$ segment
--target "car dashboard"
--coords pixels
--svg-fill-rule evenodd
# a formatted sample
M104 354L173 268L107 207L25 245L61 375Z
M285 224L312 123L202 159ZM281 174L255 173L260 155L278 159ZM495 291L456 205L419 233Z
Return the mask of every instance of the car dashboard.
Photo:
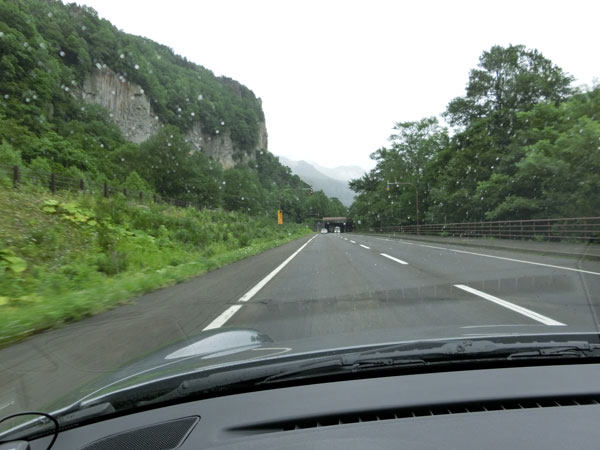
M390 376L320 383L242 393L192 401L117 417L60 432L54 448L84 450L147 449L154 450L183 449L370 449L500 449L597 448L600 441L600 364L570 364L562 365L498 368ZM30 443L32 450L45 449L52 437L44 437Z

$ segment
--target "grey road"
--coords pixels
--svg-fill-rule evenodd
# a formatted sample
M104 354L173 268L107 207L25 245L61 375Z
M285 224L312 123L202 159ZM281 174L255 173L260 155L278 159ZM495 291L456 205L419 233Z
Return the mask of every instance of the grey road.
M335 337L340 345L414 339L495 334L596 331L600 314L600 261L580 261L574 258L411 241L353 234L327 234L304 238L172 287L139 298L130 303L81 322L34 336L28 340L0 350L0 416L25 409L39 408L74 388L170 343L185 341L205 329L224 327L254 328L268 334L276 342L313 342L316 347L327 338Z

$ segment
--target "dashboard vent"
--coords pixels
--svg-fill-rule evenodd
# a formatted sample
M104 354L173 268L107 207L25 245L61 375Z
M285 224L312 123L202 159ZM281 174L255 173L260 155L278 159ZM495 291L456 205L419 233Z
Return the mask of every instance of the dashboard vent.
M188 417L184 418L143 427L109 436L109 437L98 440L82 448L81 450L169 450L178 448L183 442L192 430L198 421L200 417Z
M269 433L348 424L389 420L408 419L410 418L483 412L534 409L569 406L600 405L600 396L580 396L576 397L568 397L536 398L468 403L461 403L441 404L429 407L406 408L373 412L364 412L334 416L314 417L289 421L261 424L237 428L232 431L257 433L256 432Z

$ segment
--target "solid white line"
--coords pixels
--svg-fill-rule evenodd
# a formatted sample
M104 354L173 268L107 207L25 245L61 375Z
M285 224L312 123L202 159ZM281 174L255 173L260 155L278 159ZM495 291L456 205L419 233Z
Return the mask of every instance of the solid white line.
M356 244L356 242L352 240L350 240L351 243Z
M264 278L241 297L237 302L246 302L252 298L257 293L272 279L301 251L316 237L316 234L275 269ZM216 328L219 328L225 324L235 313L241 309L242 305L233 305L228 308L208 325L202 330L204 331Z
M362 244L359 244L361 248L362 247L366 249L370 249L371 248Z
M313 237L303 245L282 263L275 269L252 288L237 301L246 302L252 298L257 293L272 279L298 254L317 236L313 236Z
M14 404L16 402L12 401L10 401L2 405L0 405L0 410L8 407Z
M242 308L242 305L232 305L227 309L207 326L202 330L204 331L212 329L219 328L225 324L238 310Z
M565 324L552 319L530 310L514 304L491 295L462 284L453 285L458 288L478 296L521 314L540 322L550 326L565 326Z
M404 265L405 265L409 264L406 262L389 255L384 253L380 253L380 255L385 257L389 259Z
M435 249L445 250L460 253L474 255L503 260L547 267L577 272L595 275L600 275L600 272L596 272L554 265L535 262L503 257L496 256L466 251L442 247L428 245L422 244L416 244L403 241L398 241L398 242L409 245L415 245Z

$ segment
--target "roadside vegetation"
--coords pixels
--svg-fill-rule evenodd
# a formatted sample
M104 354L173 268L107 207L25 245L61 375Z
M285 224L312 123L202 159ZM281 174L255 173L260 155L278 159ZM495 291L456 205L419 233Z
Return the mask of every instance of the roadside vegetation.
M451 100L442 116L450 127L446 127L435 117L396 123L388 147L379 149L371 155L377 166L361 178L350 182L350 186L358 195L351 209L351 216L365 228L416 223L416 189L419 198L420 223L441 223L597 216L600 208L600 86L573 87L573 78L536 50L517 45L505 47L495 46L481 55L478 66L470 71L465 95Z
M92 315L129 300L133 297L181 281L284 243L310 233L309 228L301 224L276 225L275 219L261 216L255 217L238 212L181 208L159 204L131 202L120 195L109 199L85 194L60 193L55 195L40 187L29 186L13 189L4 177L0 191L0 277L0 346L33 333Z

